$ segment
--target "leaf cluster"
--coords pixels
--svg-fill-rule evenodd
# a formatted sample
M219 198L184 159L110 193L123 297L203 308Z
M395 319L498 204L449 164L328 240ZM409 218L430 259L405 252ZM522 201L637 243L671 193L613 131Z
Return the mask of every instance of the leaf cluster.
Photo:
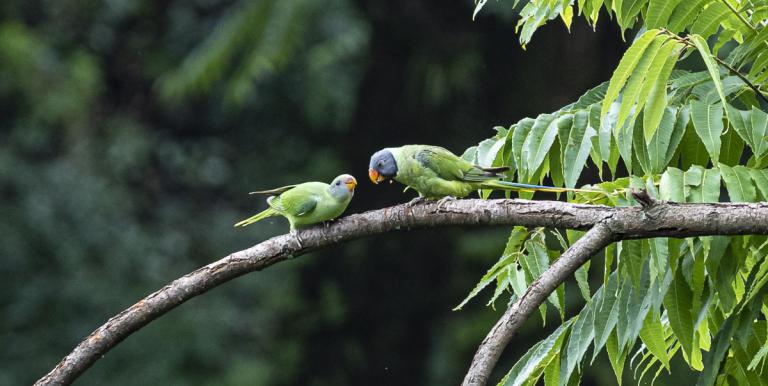
M646 189L653 198L677 202L768 201L768 102L762 90L768 78L768 2L745 0L663 0L532 0L520 8L519 33L522 46L529 43L535 30L558 16L569 27L574 14L581 15L595 27L603 9L624 30L640 29L609 80L590 90L573 103L551 113L523 119L506 128L496 127L496 135L465 151L464 157L485 166L510 166L510 178L524 183L541 183L548 178L556 186L576 187L586 167L596 167L600 179L590 186L611 194L568 194L568 201L616 206L637 205L626 192L631 188ZM625 240L606 247L601 284L593 293L588 280L589 263L576 272L576 280L586 305L573 317L565 318L562 286L548 298L564 322L547 338L534 345L512 368L499 384L510 385L534 385L543 377L545 385L563 385L579 382L581 365L606 350L619 384L628 360L637 380L655 380L663 370L671 371L671 359L680 353L689 367L700 372L697 385L768 384L768 373L763 368L768 349L768 300L764 293L768 275L768 238L761 236L672 238ZM491 304L507 291L514 302L549 263L580 236L578 232L559 233L540 229L530 230L514 228L502 256L459 307L495 282ZM477 2L476 13L487 3Z

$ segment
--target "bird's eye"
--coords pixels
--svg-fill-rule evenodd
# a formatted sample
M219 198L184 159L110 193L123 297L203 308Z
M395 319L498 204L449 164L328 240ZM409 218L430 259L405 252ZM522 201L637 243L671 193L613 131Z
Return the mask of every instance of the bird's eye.
M337 181L336 184L337 186L340 185L341 181Z
M379 167L383 166L383 162L382 161L378 161L378 165Z

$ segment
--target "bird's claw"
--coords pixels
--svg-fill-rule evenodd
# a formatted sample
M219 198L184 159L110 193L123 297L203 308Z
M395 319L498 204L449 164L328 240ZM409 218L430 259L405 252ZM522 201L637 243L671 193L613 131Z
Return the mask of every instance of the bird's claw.
M446 204L452 201L455 201L457 198L453 196L446 196L437 201L437 210L440 211L444 209Z
M407 207L411 208L420 203L424 201L426 199L422 196L418 196L407 203L406 204Z
M299 249L303 249L302 241L298 230L296 229L294 229L290 231L290 233L294 238L299 248Z

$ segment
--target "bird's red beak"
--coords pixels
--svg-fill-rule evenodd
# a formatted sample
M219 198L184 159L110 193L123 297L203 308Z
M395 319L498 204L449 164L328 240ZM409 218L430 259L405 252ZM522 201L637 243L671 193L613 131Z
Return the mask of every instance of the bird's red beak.
M357 186L357 182L355 178L351 178L347 180L346 179L345 184L349 191L353 191L356 187Z
M370 179L374 184L378 184L380 182L385 180L386 178L380 175L380 174L377 170L370 168L368 174Z

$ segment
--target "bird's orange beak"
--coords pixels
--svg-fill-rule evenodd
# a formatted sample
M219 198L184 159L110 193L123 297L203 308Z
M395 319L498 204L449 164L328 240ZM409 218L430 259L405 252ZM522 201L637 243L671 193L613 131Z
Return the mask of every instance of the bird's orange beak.
M377 170L370 168L368 174L370 179L374 184L378 184L380 182L385 180L386 178L380 175L380 174Z
M356 187L357 186L357 182L355 178L351 178L346 181L345 180L345 185L346 185L349 191L353 191Z

